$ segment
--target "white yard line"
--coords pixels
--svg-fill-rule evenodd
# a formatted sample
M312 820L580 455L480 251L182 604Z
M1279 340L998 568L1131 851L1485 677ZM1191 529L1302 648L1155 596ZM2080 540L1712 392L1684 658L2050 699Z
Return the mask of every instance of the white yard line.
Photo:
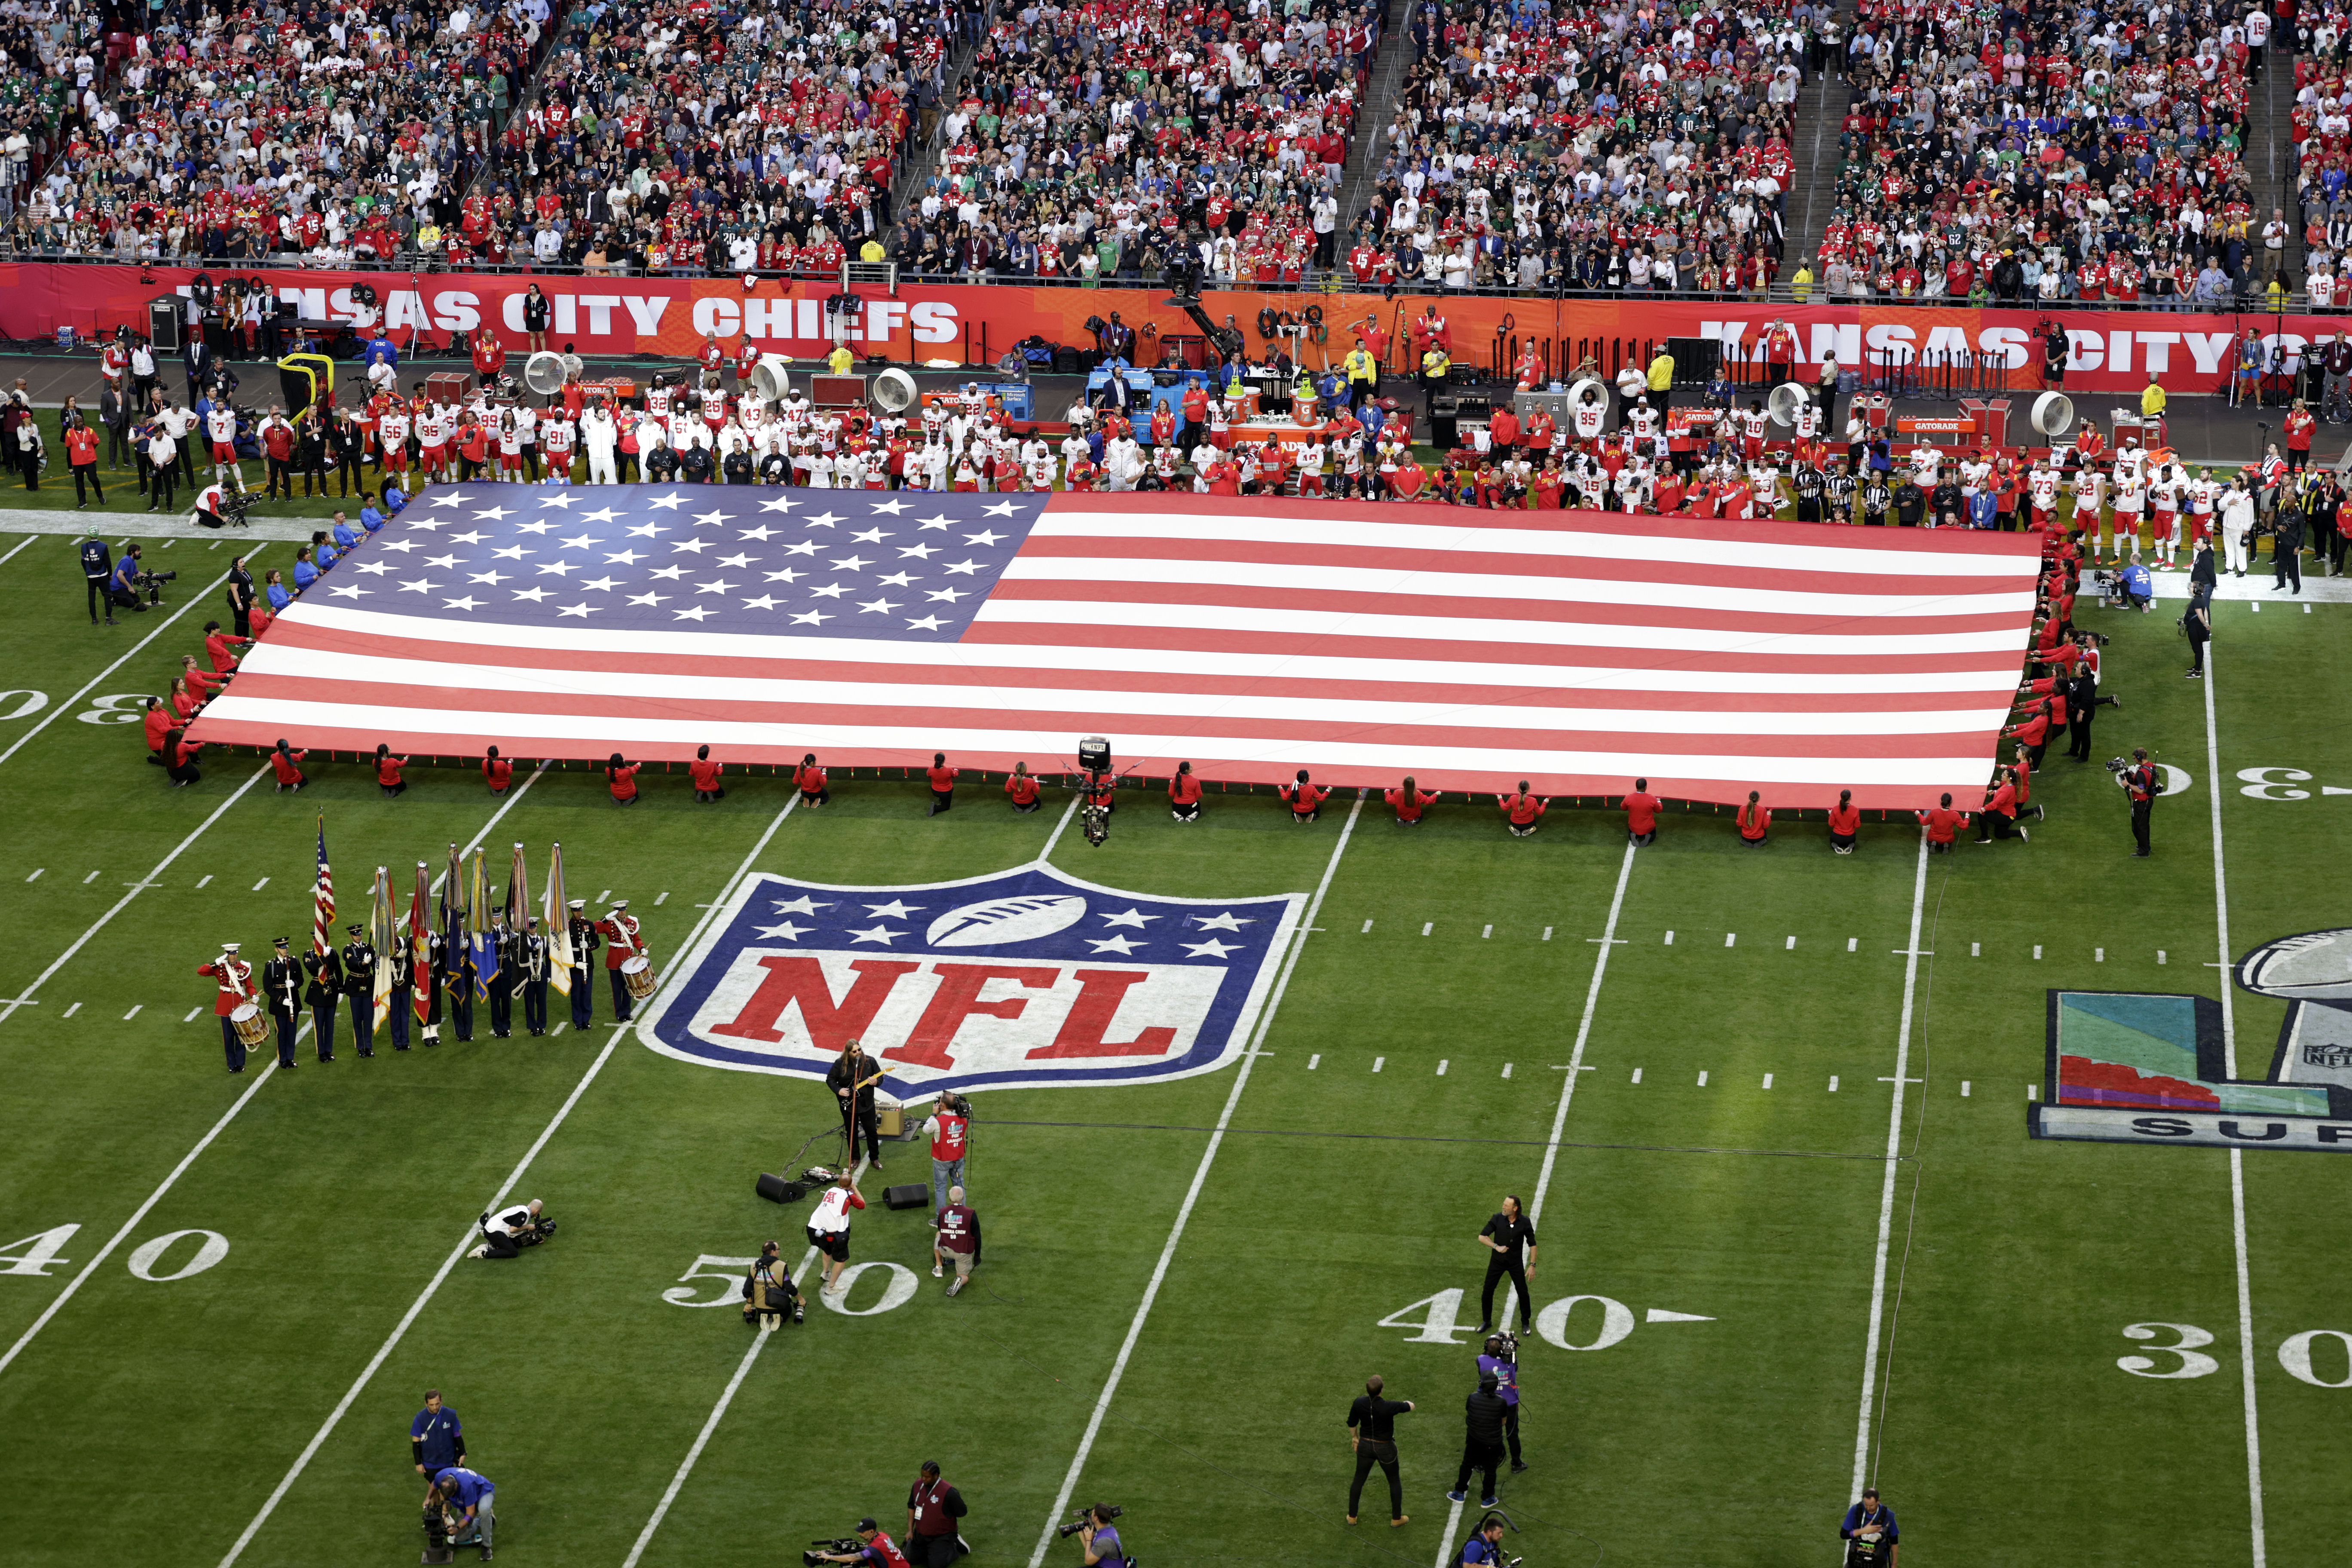
M1041 1568L1053 1543L1078 1480L1168 1270L1253 1068L1262 1042L1266 1037L1341 858L1362 810L1360 795L1350 810L1305 915L1293 933L1281 972L1248 1050L1244 1053L1234 1084L1104 1385L1029 1560L1029 1568Z
M1900 1143L1916 997L1927 864L1927 847L1923 829L1917 855L1897 1045L1876 1239L1851 1494L1856 1501L1869 1479L1874 1399L1885 1313L1886 1277L1900 1154Z
M478 1230L470 1226L322 1424L222 1561L220 1568L230 1568L239 1558L457 1264L478 1243ZM635 1024L615 1025L606 1043L545 1128L512 1170L488 1207L494 1209L506 1202L534 1160L559 1129L612 1056L620 1040ZM733 887L743 878L798 802L789 800L713 900L680 951L689 951L705 925L726 902Z
M9 560L27 547L38 541L41 535L37 533L27 538L4 554L0 554L0 565L4 565Z
M2255 1370L2254 1339L2242 1150L2229 1150L2231 1211L2250 1518L2250 1540L2252 1568L2265 1568L2267 1557ZM2228 910L2215 689L2218 674L2209 648L2203 691L2217 927L2219 990L2223 1026L2226 1078L2238 1077L2234 1034L2232 951Z
M1035 864L1046 865L1058 840L1076 815L1084 797L1082 792L1074 792L1070 803L1037 857Z
M1531 1230L1539 1224L1574 1092L1583 1068L1582 1059L1597 1007L1597 1001L1613 945L1625 891L1638 849L1629 843L1624 852L1577 1033L1528 1215ZM1458 1544L1457 1537L1466 1503L1450 1501L1448 1520L1440 1540L1437 1568L1445 1568ZM1503 1321L1507 1326L1517 1299L1506 1293ZM1639 1082L1638 1068L1633 1080Z
M0 764L5 763L15 753L64 713L77 709L81 699L145 648L189 610L210 600L210 594L228 581L226 572L153 627L145 637L0 753ZM248 562L260 552L258 547L246 554Z

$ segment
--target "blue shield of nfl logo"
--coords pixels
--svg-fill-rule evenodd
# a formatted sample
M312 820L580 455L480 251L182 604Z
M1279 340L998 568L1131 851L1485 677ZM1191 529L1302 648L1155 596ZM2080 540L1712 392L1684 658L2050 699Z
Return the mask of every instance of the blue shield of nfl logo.
M887 1072L886 1087L903 1099L1000 1088L1157 1081L1215 1070L1246 1048L1306 900L1302 893L1234 900L1171 899L1104 888L1034 864L994 876L916 886L841 887L761 873L738 890L678 968L642 1035L656 1050L685 1061L737 1070L821 1079L849 1039L858 1039Z

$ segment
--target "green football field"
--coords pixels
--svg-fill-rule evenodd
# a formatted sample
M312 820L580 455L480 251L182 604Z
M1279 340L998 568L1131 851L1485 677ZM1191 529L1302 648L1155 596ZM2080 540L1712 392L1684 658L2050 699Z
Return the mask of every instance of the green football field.
M1537 1215L1539 1329L1522 1352L1528 1470L1501 1488L1528 1564L1832 1563L1845 1505L1874 1480L1919 1561L2263 1565L2332 1561L2352 1393L2352 1321L2339 1265L2352 1235L2352 1162L2328 1159L2326 1119L2230 1121L2244 1149L2030 1137L2052 1091L2053 992L2193 994L2220 1003L2228 1077L2266 1079L2288 1003L2227 985L2221 967L2276 938L2347 924L2345 605L2221 604L2211 680L2190 683L2168 616L2087 615L2112 636L2095 758L2147 744L2177 773L2142 861L2106 772L2051 752L2031 839L1927 858L1913 826L1871 823L1853 857L1832 857L1820 822L1783 818L1765 849L1743 849L1725 816L1672 814L1656 846L1631 852L1613 812L1560 809L1528 841L1456 801L1412 833L1344 798L1300 829L1271 797L1218 796L1191 828L1132 794L1097 849L1056 809L1016 817L984 786L930 820L919 783L836 777L830 808L787 812L784 781L754 776L705 806L673 775L623 812L590 772L545 770L501 803L469 771L418 768L397 801L347 763L286 797L253 756L215 756L185 791L143 763L131 698L160 689L207 612L87 627L68 541L52 534L0 563L9 685L0 700L0 886L9 889L0 991L0 1386L15 1563L393 1564L420 1549L407 1424L431 1386L464 1418L471 1462L498 1484L499 1545L516 1562L772 1565L871 1512L895 1530L918 1463L935 1458L969 1501L976 1564L1078 1561L1047 1527L1081 1502L1118 1502L1128 1543L1149 1563L1441 1563L1479 1516L1450 1506L1485 1256L1474 1238L1507 1192ZM526 842L535 877L559 841L575 897L628 896L663 966L749 874L877 889L985 876L1037 859L1105 887L1170 898L1303 897L1248 1052L1214 1072L1150 1085L978 1093L971 1183L988 1245L972 1289L944 1298L919 1211L860 1215L847 1299L762 1339L733 1310L734 1281L766 1238L800 1258L806 1204L780 1211L751 1190L832 1118L822 1085L675 1059L614 1025L600 980L594 1028L355 1059L227 1075L201 965L227 940L305 939L320 813L347 920L381 864L404 898L415 860ZM1374 1372L1420 1409L1401 1422L1410 1523L1390 1530L1377 1475L1360 1527L1345 1525L1347 1403ZM541 1196L561 1232L511 1264L465 1258L487 1204ZM929 1180L927 1150L904 1143L864 1185Z

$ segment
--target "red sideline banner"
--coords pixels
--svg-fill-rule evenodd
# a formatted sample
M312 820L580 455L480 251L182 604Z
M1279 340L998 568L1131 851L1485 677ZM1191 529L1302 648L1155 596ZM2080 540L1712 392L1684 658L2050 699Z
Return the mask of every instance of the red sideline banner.
M1609 340L1718 339L1738 357L1758 357L1767 325L1782 320L1793 330L1799 365L1814 368L1830 353L1843 366L1972 353L2005 355L2010 391L2042 387L2038 324L2056 318L2071 337L2066 392L2137 396L2153 370L2172 394L2224 394L2237 341L2249 331L2297 346L2333 336L2341 320L2307 314L2205 315L2144 310L2044 311L1889 305L1780 306L1734 300L1549 300L1404 294L1211 291L1202 307L1214 321L1232 315L1256 346L1259 310L1321 309L1328 341L1308 350L1339 360L1368 318L1391 335L1391 364L1404 364L1408 324L1433 304L1446 321L1455 360L1506 369L1531 344L1555 366L1571 366ZM708 331L730 342L743 334L786 355L813 358L832 337L823 301L839 289L831 279L760 279L748 291L739 277L666 278L222 268L213 270L265 278L309 320L363 320L351 289L364 282L378 289L383 323L398 343L490 326L512 345L522 334L522 298L535 281L552 304L551 344L594 355L688 355ZM905 283L892 298L870 294L849 320L850 342L902 362L992 360L1033 333L1056 344L1091 345L1087 319L1117 311L1150 345L1157 336L1198 331L1161 289ZM152 300L188 288L196 269L46 263L0 264L0 336L45 339L64 327L93 338L126 323L143 331Z

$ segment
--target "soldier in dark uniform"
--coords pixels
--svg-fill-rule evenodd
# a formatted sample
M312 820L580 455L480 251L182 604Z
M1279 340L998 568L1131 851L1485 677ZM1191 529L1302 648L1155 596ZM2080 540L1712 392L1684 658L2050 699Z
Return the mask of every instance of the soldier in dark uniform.
M291 1068L298 1065L295 1055L303 972L289 952L289 939L283 937L275 940L273 955L264 965L261 988L263 1003L276 1025L279 1068Z
M440 1044L440 1027L444 1020L446 994L449 986L449 964L446 936L438 930L428 931L428 973L426 978L429 1000L423 1043L430 1047Z
M336 1020L336 1011L343 991L342 976L337 953L331 948L326 952L305 953L301 962L310 980L303 999L311 1010L318 1059L322 1063L333 1061L332 1041Z
M404 1052L410 1048L410 1028L414 1001L414 956L412 942L406 930L395 929L394 945L388 957L392 976L388 1018L389 1031L394 1050Z
M572 1020L574 1029L587 1029L593 1023L593 994L591 961L601 943L595 923L584 916L584 899L569 900L567 922L572 963L570 969Z
M503 910L490 910L488 937L497 967L488 980L487 995L493 1037L503 1039L510 1037L512 999L518 978L515 968L516 936L506 929Z
M550 957L547 939L540 931L537 916L526 916L526 930L514 940L514 958L517 978L523 998L526 1027L533 1037L545 1036L548 1027L547 994L550 971Z
M378 956L367 940L365 927L353 923L345 929L353 940L343 946L340 953L344 995L348 996L358 1054L362 1058L373 1057L373 983Z

